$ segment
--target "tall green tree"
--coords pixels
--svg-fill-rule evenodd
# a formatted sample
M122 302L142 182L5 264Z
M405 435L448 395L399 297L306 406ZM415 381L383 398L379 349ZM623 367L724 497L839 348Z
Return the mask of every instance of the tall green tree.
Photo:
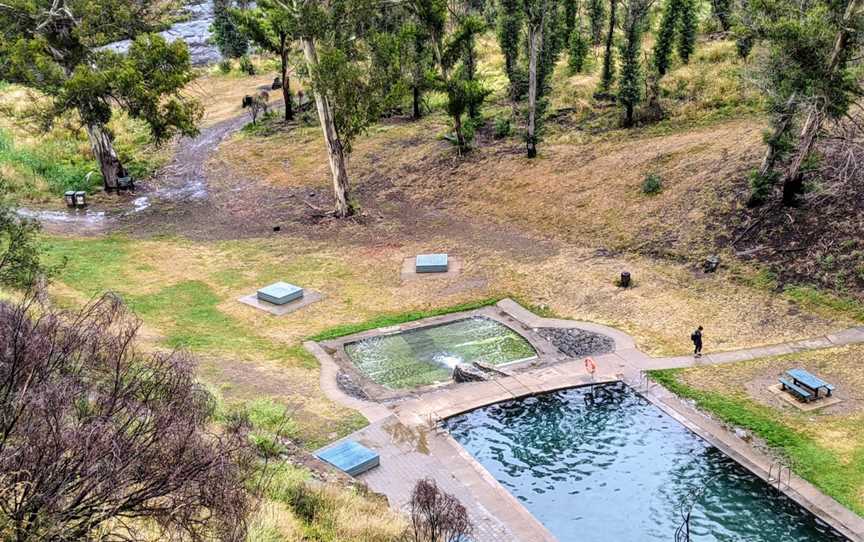
M509 95L512 101L518 101L524 93L523 89L524 85L525 75L520 66L520 46L523 38L524 16L520 0L500 0L497 33L499 44L505 60L505 70L509 83Z
M621 74L618 89L618 101L625 109L625 116L624 125L629 128L634 122L634 110L642 99L643 80L641 62L642 40L645 22L651 4L650 0L628 0L626 7L626 14L624 22L624 38L620 46L621 68Z
M404 97L399 93L404 90L401 78L393 75L392 66L375 61L391 55L376 55L380 6L365 0L347 0L340 2L325 3L314 0L293 0L289 9L295 20L319 120L327 149L333 182L335 217L343 218L353 214L346 158L352 151L354 140L381 117L382 112L392 108Z
M662 9L662 16L653 51L653 58L654 66L661 78L668 71L675 42L675 38L683 10L682 5L685 0L666 0Z
M590 45L583 30L577 24L570 36L568 46L568 66L571 73L579 73L583 71L586 59L590 49Z
M606 20L605 0L588 0L587 9L588 7L588 16L590 24L590 33L592 45L596 47L601 44Z
M680 26L678 37L677 51L679 57L684 64L689 63L690 58L695 49L698 20L697 5L696 0L681 0L681 13L679 22Z
M723 31L726 32L730 31L732 27L733 11L733 5L732 0L712 0L712 13L719 23Z
M242 30L236 12L237 8L233 0L214 0L213 7L214 18L211 27L213 41L224 58L234 59L242 57L248 53L249 47L249 40Z
M292 14L283 3L277 0L258 0L254 8L242 10L234 10L229 13L239 23L239 27L243 34L247 37L260 49L276 55L280 62L280 78L282 85L282 93L285 106L284 117L286 121L294 120L292 97L290 86L290 55L293 45L296 40L297 24Z
M39 90L51 100L51 107L46 113L50 119L75 111L87 131L93 152L99 164L106 190L118 188L118 179L128 174L113 145L113 136L107 126L116 107L145 121L156 141L164 141L175 134L194 135L202 110L198 103L183 96L180 91L193 79L188 49L182 41L168 43L158 35L147 33L162 24L165 18L164 3L154 0L9 0L0 5L0 77ZM126 55L100 48L105 43L124 38L134 39Z
M614 42L617 20L618 0L610 0L609 5L609 19L605 42L600 84L599 85L599 95L608 96L614 83L616 70L614 55Z

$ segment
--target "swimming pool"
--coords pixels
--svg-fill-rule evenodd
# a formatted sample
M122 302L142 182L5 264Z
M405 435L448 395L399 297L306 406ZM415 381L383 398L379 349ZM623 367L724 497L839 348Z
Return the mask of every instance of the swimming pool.
M705 490L694 502L690 527L693 542L836 542L845 540L803 509L624 385L609 385L593 406L585 403L586 388L577 388L496 404L453 417L446 422L451 435L562 542L672 542L676 530L682 522L681 507L691 493Z
M387 335L373 337L344 345L345 352L356 367L373 381L391 389L402 389L448 381L455 364L482 361L493 366L533 358L537 354L529 342L517 332L490 318L476 316L442 324L417 328Z

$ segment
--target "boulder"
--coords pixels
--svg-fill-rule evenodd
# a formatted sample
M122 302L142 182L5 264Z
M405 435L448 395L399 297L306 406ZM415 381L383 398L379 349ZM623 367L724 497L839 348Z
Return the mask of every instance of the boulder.
M468 364L457 364L454 368L452 374L452 378L456 383L469 382L488 381L488 376L482 371Z

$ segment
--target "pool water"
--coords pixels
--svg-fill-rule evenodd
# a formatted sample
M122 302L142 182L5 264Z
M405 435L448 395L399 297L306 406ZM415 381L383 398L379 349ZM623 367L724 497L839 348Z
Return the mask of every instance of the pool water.
M391 389L402 389L448 381L456 364L482 361L492 366L536 357L536 352L526 339L508 327L491 319L478 316L438 325L418 328L389 335L374 337L345 345L346 353L359 370L375 382Z
M562 542L672 542L682 519L681 504L692 493L705 488L692 510L690 532L692 541L749 542L835 542L845 540L803 509L622 384L605 386L593 406L586 403L587 388L579 388L496 404L448 419L447 424L452 436Z

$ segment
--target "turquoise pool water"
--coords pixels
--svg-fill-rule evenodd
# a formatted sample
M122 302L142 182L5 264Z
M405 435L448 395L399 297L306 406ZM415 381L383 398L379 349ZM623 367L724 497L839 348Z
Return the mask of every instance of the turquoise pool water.
M359 370L375 382L392 389L402 389L448 381L455 364L481 361L493 366L534 357L537 353L526 339L503 324L488 318L478 316L455 321L444 324L419 328L388 335L373 337L345 345L345 352Z
M701 542L838 542L844 540L803 509L626 387L614 385L604 387L606 397L590 407L585 401L586 387L492 405L447 420L449 432L504 486L562 542L673 542L675 531L681 523L681 503L694 489L705 488L692 510L691 540Z

